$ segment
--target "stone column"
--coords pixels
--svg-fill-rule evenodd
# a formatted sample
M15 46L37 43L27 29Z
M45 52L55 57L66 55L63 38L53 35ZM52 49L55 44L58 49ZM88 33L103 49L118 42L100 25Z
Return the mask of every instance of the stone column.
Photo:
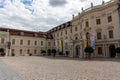
M105 44L103 44L103 56L106 57L106 51Z
M108 57L108 45L106 45L106 57Z

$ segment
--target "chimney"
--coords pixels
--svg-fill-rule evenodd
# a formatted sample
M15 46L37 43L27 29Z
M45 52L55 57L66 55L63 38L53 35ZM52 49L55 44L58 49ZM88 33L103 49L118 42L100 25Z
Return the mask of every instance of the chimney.
M79 11L78 16L80 16L80 12Z
M74 13L72 16L72 19L74 19Z
M104 0L102 1L102 5L105 3Z
M91 3L91 7L93 7L93 3Z
M81 10L83 11L83 7Z

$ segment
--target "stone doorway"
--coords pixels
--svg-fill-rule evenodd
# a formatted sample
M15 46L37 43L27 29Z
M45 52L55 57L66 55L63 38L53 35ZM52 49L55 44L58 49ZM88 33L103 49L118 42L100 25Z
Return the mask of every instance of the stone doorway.
M109 48L110 56L111 58L115 58L116 54L115 49L115 45L110 45Z
M75 57L77 57L77 59L80 55L80 46L78 44L76 47L76 52Z
M0 56L3 56L1 54L4 53L4 48L0 48L0 52Z

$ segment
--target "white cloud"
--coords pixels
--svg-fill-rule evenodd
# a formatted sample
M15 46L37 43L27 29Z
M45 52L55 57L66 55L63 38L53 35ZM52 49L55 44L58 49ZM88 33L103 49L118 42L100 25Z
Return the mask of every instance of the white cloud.
M101 4L102 2L102 0L83 0L85 1L77 0L66 0L65 5L59 5L59 7L55 6L51 6L49 3L49 0L34 0L29 4L31 5L27 5L21 2L21 0L5 0L0 0L1 1L0 4L3 4L3 1L4 1L4 8L0 8L0 24L1 28L2 26L6 27L5 26L10 28L21 29L30 30L34 30L38 31L38 30L42 31L46 31L52 28L69 20L71 20L72 16L72 14L78 14L78 12L81 12L81 8L83 7L85 8L89 7L91 2L92 2L96 5L97 4ZM104 0L105 2L110 0ZM32 0L28 0L30 1Z

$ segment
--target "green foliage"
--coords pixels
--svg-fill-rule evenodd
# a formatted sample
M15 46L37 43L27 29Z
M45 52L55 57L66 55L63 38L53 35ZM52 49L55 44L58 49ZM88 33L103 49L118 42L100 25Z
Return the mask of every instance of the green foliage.
M52 49L52 53L56 53L57 52L56 49Z
M30 54L29 52L29 56L32 56L31 52Z
M5 53L3 52L2 51L1 56L5 56Z
M15 53L10 54L13 56L15 56Z
M45 50L41 50L41 53L46 53L46 51Z
M51 49L48 49L47 51L48 55L51 55L51 51L52 53Z
M120 47L117 47L116 49L116 53L119 53L120 55Z
M94 52L92 51L94 51L92 47L89 46L85 48L85 52L90 54Z
M66 51L66 55L68 56L69 55L69 51Z
M56 49L52 49L53 56L54 58L57 52Z
M59 52L59 55L63 55L63 52Z

